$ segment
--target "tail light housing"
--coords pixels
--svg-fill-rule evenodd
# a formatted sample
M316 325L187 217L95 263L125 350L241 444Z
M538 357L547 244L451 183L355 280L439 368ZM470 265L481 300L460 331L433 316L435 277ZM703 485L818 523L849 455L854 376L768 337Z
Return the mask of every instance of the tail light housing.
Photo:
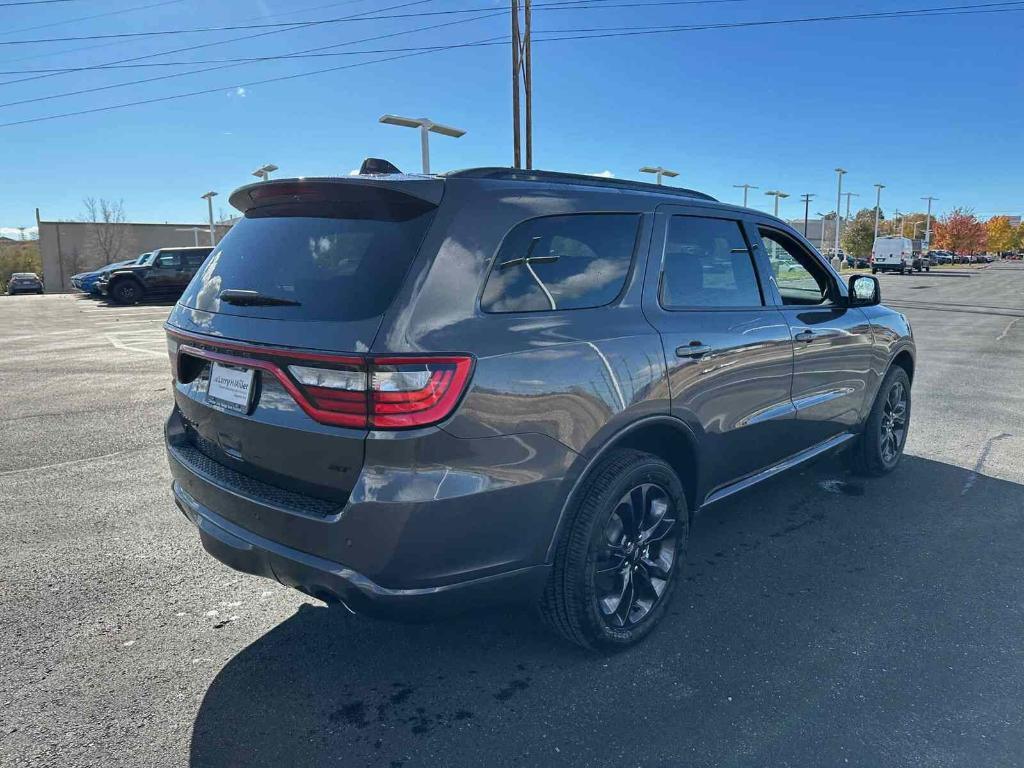
M336 356L217 341L168 330L168 347L176 377L191 368L185 358L204 360L257 369L274 376L310 417L321 423L348 427L378 429L410 429L436 424L451 415L467 388L473 370L473 358L466 355L375 356Z

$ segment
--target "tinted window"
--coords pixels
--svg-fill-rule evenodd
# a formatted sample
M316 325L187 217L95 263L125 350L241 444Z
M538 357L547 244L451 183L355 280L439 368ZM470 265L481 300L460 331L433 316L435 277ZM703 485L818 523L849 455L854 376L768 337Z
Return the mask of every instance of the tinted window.
M156 258L154 265L159 268L175 268L178 262L178 258L176 254L172 252L168 252L164 253L160 253Z
M697 307L749 307L762 305L762 298L748 245L737 221L687 216L673 216L669 223L665 249L661 299L663 306L674 308Z
M789 305L804 305L828 303L830 296L830 281L825 268L815 257L804 249L794 240L783 233L762 228L760 234L773 270L778 288L784 304Z
M433 214L420 208L393 211L394 217L378 218L322 217L297 215L294 210L280 216L251 211L229 231L193 279L182 300L185 305L213 312L273 318L343 321L361 319L382 314L392 300L422 240ZM230 304L219 300L219 293L226 289L250 290L272 297L300 302L292 306L255 306ZM367 214L353 205L350 215Z
M622 290L632 259L640 218L639 214L579 214L538 218L519 224L506 236L496 257L486 284L481 302L483 310L489 312L550 311L597 307L611 303Z
M183 255L185 267L193 269L200 267L206 259L210 252L193 252L185 252Z

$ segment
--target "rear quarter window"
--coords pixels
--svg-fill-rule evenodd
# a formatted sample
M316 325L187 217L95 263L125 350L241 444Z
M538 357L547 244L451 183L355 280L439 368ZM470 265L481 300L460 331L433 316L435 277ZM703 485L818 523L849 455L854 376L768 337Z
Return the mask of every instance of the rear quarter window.
M612 303L621 292L632 263L641 217L632 213L596 213L542 217L521 222L507 234L495 258L481 297L481 307L484 312L497 313L567 310L597 307Z

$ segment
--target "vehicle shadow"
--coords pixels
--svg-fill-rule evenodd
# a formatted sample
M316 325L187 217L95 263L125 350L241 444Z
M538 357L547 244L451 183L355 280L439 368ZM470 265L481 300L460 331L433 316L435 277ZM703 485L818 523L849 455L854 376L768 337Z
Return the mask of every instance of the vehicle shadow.
M429 625L397 625L353 617L338 609L305 606L232 658L211 683L195 719L190 752L191 766L448 765L740 765L823 764L900 765L930 754L938 765L1012 763L1024 748L1024 725L1018 699L1024 673L1012 660L1024 628L1021 606L1024 487L946 464L908 456L892 476L864 481L847 475L839 458L831 458L711 508L697 519L688 556L684 587L658 631L636 649L613 656L594 655L556 641L525 610L496 610Z

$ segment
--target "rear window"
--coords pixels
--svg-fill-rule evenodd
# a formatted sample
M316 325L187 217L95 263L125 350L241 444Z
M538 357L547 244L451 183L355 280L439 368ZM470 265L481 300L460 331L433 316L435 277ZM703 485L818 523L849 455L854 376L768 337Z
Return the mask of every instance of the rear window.
M538 218L523 222L511 230L502 243L483 291L480 308L491 313L580 309L604 306L614 301L623 288L631 264L640 222L640 214L576 214Z
M392 301L434 214L421 208L395 212L388 218L300 216L295 209L281 209L284 215L274 215L275 209L250 209L221 241L192 281L181 300L186 306L219 313L285 319L328 321L358 320L381 315ZM261 295L299 304L284 306L233 305L218 298L225 289L254 291Z

